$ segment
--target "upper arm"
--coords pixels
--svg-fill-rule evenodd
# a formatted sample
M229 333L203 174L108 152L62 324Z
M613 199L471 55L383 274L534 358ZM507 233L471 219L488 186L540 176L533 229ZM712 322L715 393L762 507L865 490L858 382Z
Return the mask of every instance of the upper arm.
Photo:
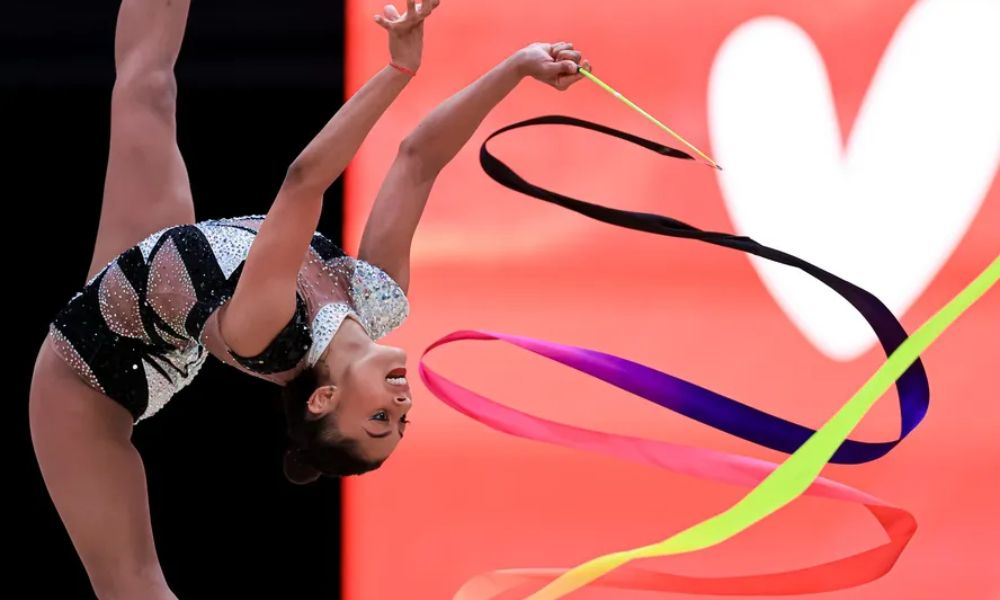
M429 172L417 153L404 143L381 186L367 221L359 249L359 258L382 269L406 292L408 288L410 250L413 237L437 175L436 171Z
M232 351L243 356L254 356L264 351L271 342L288 324L295 312L298 276L318 224L322 208L322 193L301 184L290 174L267 214L250 249L233 297L220 317L220 326L223 339Z

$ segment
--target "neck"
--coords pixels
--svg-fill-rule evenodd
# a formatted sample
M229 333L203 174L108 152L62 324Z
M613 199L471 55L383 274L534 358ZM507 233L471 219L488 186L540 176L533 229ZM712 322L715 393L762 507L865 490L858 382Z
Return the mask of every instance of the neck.
M357 321L349 317L344 319L331 341L322 360L330 366L331 375L335 381L342 381L345 370L348 366L368 353L374 343L365 330Z

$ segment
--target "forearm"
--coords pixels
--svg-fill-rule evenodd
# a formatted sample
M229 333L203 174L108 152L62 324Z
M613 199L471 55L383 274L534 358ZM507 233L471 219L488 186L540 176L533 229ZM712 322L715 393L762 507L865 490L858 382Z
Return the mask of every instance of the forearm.
M336 113L320 132L297 157L289 170L289 182L314 194L321 194L341 175L367 135L378 120L405 87L410 77L387 65L353 95Z
M526 77L531 77L563 91L582 77L578 73L579 66L590 67L570 43L561 42L556 44L536 43L522 49L434 109L405 140L376 198L363 235L359 252L361 258L381 268L398 282L405 290L409 280L409 262L412 239L438 173L468 141L489 112Z
M472 136L487 114L514 89L523 77L519 62L519 54L515 54L496 66L477 80L443 102L427 115L407 137L401 147L401 153L416 157L422 176L432 177L450 162Z

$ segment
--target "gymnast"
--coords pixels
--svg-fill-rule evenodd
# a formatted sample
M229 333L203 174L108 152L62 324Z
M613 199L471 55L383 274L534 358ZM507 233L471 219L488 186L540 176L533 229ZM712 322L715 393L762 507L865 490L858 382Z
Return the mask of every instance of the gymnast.
M355 259L316 232L326 189L340 176L375 123L420 69L424 24L440 0L408 1L405 14L388 4L374 21L387 31L391 61L350 98L292 163L266 216L197 222L186 169L176 139L174 67L184 35L190 0L122 0L117 23L109 157L99 226L87 284L55 317L37 357L29 400L32 441L45 483L99 598L172 599L154 548L143 464L130 440L134 425L161 410L174 394L191 382L209 354L245 374L281 385L290 444L283 461L286 478L295 483L364 473L380 467L402 439L411 402L404 350L376 343L407 317L410 243L436 178L477 129L482 120L522 79L533 78L563 91L579 79L578 66L590 67L571 43L536 43L518 50L429 113L402 142L374 203Z

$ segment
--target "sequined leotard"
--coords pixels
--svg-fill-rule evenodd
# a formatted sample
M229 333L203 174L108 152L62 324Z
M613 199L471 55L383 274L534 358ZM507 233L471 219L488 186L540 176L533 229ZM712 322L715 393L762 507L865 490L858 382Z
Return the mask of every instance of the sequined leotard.
M96 276L57 315L50 328L50 337L56 351L88 384L126 407L137 422L159 411L171 397L192 381L209 354L251 375L282 384L317 362L345 317L356 319L375 340L400 325L408 313L408 301L400 288L383 270L348 256L323 236L316 233L298 278L297 309L293 318L262 354L254 357L240 357L227 348L219 332L218 312L233 295L247 255L263 217L245 217L169 228L153 235L121 254Z

